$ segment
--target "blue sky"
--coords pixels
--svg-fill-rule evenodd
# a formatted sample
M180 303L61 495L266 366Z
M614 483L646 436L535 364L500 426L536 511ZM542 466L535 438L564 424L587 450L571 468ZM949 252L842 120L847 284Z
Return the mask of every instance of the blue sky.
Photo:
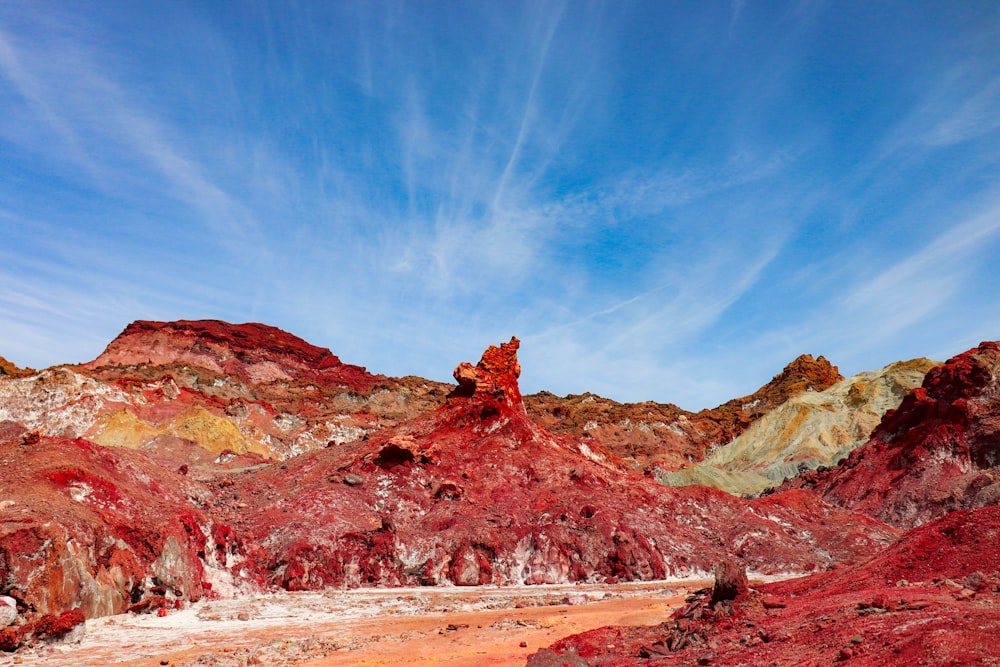
M800 353L824 354L847 375L917 355L942 359L1000 334L1000 6L994 2L360 2L59 2L4 0L0 16L0 355L31 367L90 360L132 319L218 319L272 323L377 372L447 379L458 361L477 359L485 345L520 336L524 391L595 392L621 400L657 400L696 410L754 390Z

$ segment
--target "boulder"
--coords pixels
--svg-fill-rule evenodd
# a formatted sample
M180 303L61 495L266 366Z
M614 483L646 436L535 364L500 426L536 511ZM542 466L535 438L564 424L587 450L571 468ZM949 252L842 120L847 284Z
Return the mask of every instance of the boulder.
M733 561L726 559L715 566L715 581L712 591L711 604L715 605L720 602L728 600L735 600L746 593L749 587L745 568Z

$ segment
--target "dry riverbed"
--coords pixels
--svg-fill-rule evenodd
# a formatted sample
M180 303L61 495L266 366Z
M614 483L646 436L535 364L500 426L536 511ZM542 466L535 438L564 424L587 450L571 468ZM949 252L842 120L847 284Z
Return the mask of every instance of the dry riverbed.
M564 636L607 625L652 625L664 621L689 591L711 584L706 580L677 580L606 585L570 585L513 587L370 589L300 593L280 593L226 600L203 601L161 617L154 614L106 617L89 621L79 642L63 642L24 649L15 654L0 655L0 665L79 666L200 666L233 667L247 665L341 666L372 665L443 665L454 666L523 665L528 655Z

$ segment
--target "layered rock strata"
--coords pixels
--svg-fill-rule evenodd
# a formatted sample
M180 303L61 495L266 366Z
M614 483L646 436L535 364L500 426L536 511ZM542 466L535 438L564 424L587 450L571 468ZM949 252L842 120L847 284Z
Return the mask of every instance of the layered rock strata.
M802 355L794 360L753 394L729 401L717 407L693 413L674 405L651 402L623 404L592 394L573 395L562 398L546 392L525 397L527 410L535 421L552 432L599 442L631 466L660 475L685 468L704 459L712 450L733 440L758 420L793 397L822 391L844 378L823 356Z

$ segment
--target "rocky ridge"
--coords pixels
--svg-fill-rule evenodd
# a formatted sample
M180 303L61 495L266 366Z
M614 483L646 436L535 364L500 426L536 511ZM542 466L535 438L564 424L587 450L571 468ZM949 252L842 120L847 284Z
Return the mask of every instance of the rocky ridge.
M743 564L759 572L816 571L876 551L897 536L895 528L828 505L799 490L749 503L708 488L667 489L635 473L598 443L550 433L529 418L518 387L517 339L487 350L477 365L462 364L454 371L458 385L438 406L415 417L272 464L260 455L229 450L195 465L190 452L222 427L176 431L167 442L162 430L185 414L220 416L253 402L271 419L267 406L307 403L297 392L311 392L324 378L330 356L310 350L284 368L247 352L211 362L176 364L162 348L178 344L143 325L134 329L160 351L140 363L116 345L98 361L83 367L56 367L25 378L3 380L5 416L20 410L30 423L2 422L0 485L5 494L0 521L0 594L11 595L23 620L75 608L87 616L182 605L206 595L230 595L240 590L317 589L331 586L589 582L653 579L705 573L724 555L735 554ZM142 422L161 432L136 448L103 446L87 439L37 433L36 423L70 433L93 415L113 415L144 438ZM195 328L181 339L182 354L202 354L222 337L213 325ZM353 368L329 381L339 390L376 391L382 380ZM245 384L262 365L274 380ZM266 404L261 397L278 385L283 391ZM343 384L353 378L368 384L353 390ZM228 342L213 354L228 355L235 343Z
M333 444L341 444L405 421L441 405L456 386L415 377L393 378L369 373L362 367L344 363L330 352L276 328L254 323L234 325L212 320L168 322L137 321L127 327L98 358L85 364L57 366L38 372L8 364L0 386L0 416L52 437L85 438L103 445L138 449L200 468L236 456L247 462L284 459ZM828 386L838 375L825 359L805 355L797 359L753 395L693 414L673 405L653 403L622 404L591 394L561 398L545 392L523 399L528 414L540 427L609 449L625 467L669 472L701 460L722 439L731 437L791 395Z
M249 456L258 460L281 459L336 443L348 442L383 426L401 422L441 402L450 386L417 378L388 378L371 374L361 367L342 363L335 355L278 329L258 324L232 325L212 320L167 323L135 322L125 329L96 360L80 366L56 366L37 373L20 373L0 383L0 420L6 419L53 437L86 438L103 445L138 449L196 466L210 465L220 457Z
M763 416L793 397L823 390L844 378L823 356L801 355L754 393L696 413L684 410L675 405L651 402L623 404L592 394L572 395L562 398L546 392L526 397L527 412L541 425L553 432L587 440L596 440L634 467L659 475L685 468L704 459L712 450L733 440Z
M759 418L731 442L715 450L702 462L685 469L660 476L658 480L669 485L702 484L738 494L756 494L810 470L834 465L867 440L886 412L899 406L905 396L919 386L927 372L938 364L928 359L916 359L891 364L877 371L864 372L841 381L822 391L809 391L794 395Z

